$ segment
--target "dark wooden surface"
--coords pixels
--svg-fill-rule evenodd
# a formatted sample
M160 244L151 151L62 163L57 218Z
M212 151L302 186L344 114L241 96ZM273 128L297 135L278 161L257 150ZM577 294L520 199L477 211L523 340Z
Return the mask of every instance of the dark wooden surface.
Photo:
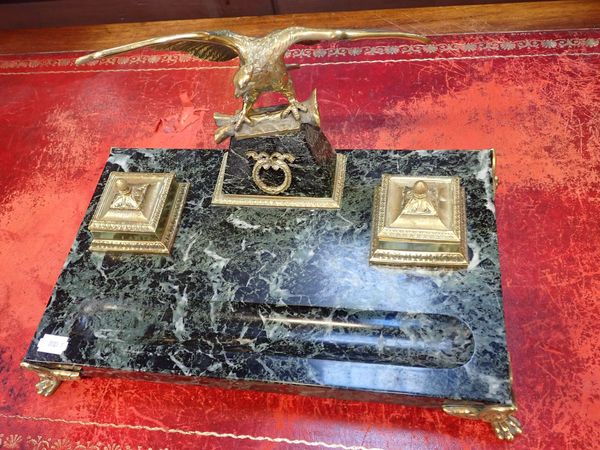
M33 28L156 21L227 17L252 16L299 13L342 11L354 11L372 9L397 8L492 3L502 3L503 0L371 0L367 2L361 0L192 0L10 0L0 0L0 29ZM503 1L517 2L526 0L505 0Z
M600 26L600 0L565 0L560 1L415 8L283 15L151 22L37 29L11 30L0 31L0 53L16 53L85 50L96 50L151 37L194 30L228 29L252 35L260 35L270 30L293 25L339 27L391 28L431 35L453 33L534 30L550 30L591 28Z

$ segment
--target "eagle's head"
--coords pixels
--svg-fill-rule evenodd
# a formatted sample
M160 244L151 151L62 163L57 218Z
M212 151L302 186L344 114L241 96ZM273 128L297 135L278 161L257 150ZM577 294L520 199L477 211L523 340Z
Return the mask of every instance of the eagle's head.
M235 90L234 94L237 99L242 96L248 92L248 86L250 82L252 73L250 69L246 66L241 66L234 76L234 84Z

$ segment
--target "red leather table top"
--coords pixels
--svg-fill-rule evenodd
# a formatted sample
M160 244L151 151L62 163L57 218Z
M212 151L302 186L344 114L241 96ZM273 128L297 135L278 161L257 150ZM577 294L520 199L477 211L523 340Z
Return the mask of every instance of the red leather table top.
M232 112L238 107L230 80L236 64L196 62L185 55L157 53L131 54L77 69L73 64L75 53L0 56L0 448L98 450L206 448L211 449L296 449L309 448L372 449L503 448L487 424L446 416L443 412L384 404L352 402L279 394L95 378L64 383L52 397L42 398L35 393L36 375L18 368L68 252L111 147L212 148L212 112ZM600 225L600 31L443 36L427 46L388 41L355 42L293 49L287 60L306 66L292 73L301 100L316 85L324 130L336 148L453 149L496 148L500 183L496 198L508 344L513 365L514 387L525 433L512 444L515 448L593 448L600 440L600 357L598 353Z

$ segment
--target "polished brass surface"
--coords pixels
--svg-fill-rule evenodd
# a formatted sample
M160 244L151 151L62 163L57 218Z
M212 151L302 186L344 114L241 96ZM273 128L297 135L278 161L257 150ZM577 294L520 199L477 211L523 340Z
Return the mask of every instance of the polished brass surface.
M109 176L105 187L88 228L92 233L93 239L90 247L91 251L139 253L169 254L174 240L189 187L187 183L180 183L175 180L175 175L171 173L134 173L112 172Z
M292 174L287 162L294 162L295 157L288 153L275 152L269 155L265 152L248 151L245 155L256 161L253 167L252 174L252 178L259 189L268 194L276 195L286 191L290 186L292 179ZM282 171L284 175L284 179L279 185L275 186L268 185L261 177L261 170L267 170Z
M499 183L499 179L497 175L496 176L497 161L497 157L495 149L492 149L492 175L494 194L495 194L497 188Z
M110 206L110 209L117 210L134 210L141 211L141 206L145 198L146 191L149 185L147 184L142 184L135 186L131 186L123 179L118 179L116 182L116 187L118 192Z
M302 112L308 112L308 107L297 100L294 87L288 72L289 67L284 63L284 56L287 49L294 44L311 44L327 40L347 40L389 38L408 39L426 43L430 40L423 36L395 31L378 30L330 29L316 29L300 27L292 27L274 31L262 37L249 37L226 30L217 31L188 33L150 39L92 53L77 59L76 64L82 64L102 58L146 47L161 50L184 51L198 58L211 61L226 61L239 57L239 68L234 77L235 96L243 99L242 108L233 116L218 115L217 122L220 127L214 138L219 142L229 135L237 136L237 132L242 130L245 124L264 133L276 134L277 130L263 131L271 127L268 123L281 121L290 115L297 123L302 121ZM262 113L257 114L252 108L260 95L268 92L277 92L286 97L289 105L276 114L259 117ZM260 122L260 126L253 125L255 119ZM274 128L281 127L275 124Z
M93 232L121 232L125 233L138 232L156 233L161 215L175 177L173 173L134 173L112 172L109 176L104 190L89 226L89 230Z
M374 191L373 220L370 262L374 264L389 265L442 267L465 268L468 264L466 234L466 211L464 194L458 177L411 177L385 174L382 178L382 185Z
M224 194L223 187L228 156L227 152L223 158L212 201L212 205L219 206L240 206L263 207L286 208L325 209L339 209L341 204L342 197L345 179L346 161L347 156L339 153L336 156L336 163L331 197L312 197L290 196L266 195L256 195Z
M502 440L512 440L523 432L522 427L519 421L513 415L517 410L516 405L486 405L477 403L459 402L448 401L443 406L443 411L450 415L463 418L489 422L498 438Z
M21 362L19 367L33 371L39 375L40 380L36 385L37 393L46 397L52 395L58 388L63 381L72 381L80 378L79 370L74 368L70 369L53 369L25 362Z

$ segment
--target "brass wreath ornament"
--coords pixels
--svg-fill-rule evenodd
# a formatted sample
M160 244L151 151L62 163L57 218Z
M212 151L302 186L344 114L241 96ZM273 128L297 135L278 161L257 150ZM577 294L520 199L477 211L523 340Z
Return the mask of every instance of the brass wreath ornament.
M291 184L292 178L291 170L286 161L291 163L295 160L294 156L288 153L275 152L270 155L264 152L247 151L246 156L256 161L252 171L252 179L260 190L268 194L275 195L279 194L287 190ZM277 171L282 170L284 175L284 179L281 184L275 186L269 185L260 177L260 170L272 170Z

